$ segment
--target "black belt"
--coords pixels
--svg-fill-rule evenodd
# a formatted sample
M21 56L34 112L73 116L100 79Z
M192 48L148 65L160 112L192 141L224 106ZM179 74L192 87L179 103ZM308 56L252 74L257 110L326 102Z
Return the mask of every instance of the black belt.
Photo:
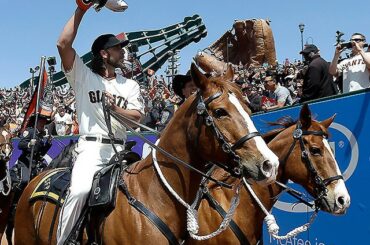
M102 138L100 142L100 140L98 137L90 136L84 136L84 139L87 141L97 141L102 143L105 144L111 144L111 139L106 138ZM121 139L114 139L113 142L114 144L118 144L123 145L124 143L125 142Z

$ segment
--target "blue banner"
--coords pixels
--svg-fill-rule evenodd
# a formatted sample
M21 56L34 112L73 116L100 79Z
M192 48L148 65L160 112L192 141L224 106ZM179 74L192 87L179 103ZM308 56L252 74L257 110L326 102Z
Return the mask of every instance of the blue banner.
M346 214L342 216L336 216L320 211L318 217L307 232L304 232L300 235L291 239L280 241L275 240L269 236L265 227L264 230L264 244L285 245L338 245L361 244L370 244L370 223L367 222L370 218L370 197L368 188L370 184L370 91L363 92L354 94L343 97L339 97L310 104L310 108L313 116L319 121L324 120L336 114L334 122L330 128L330 135L329 142L334 150L335 156L346 182L346 186L351 197L351 205ZM275 205L272 212L274 214L280 229L279 235L284 235L291 230L309 221L312 212L302 205L298 205L293 209L293 200L287 195L283 195ZM265 122L272 122L284 116L290 116L294 119L299 119L300 106L296 106L274 112L267 113L253 116L253 120L258 130L265 132L270 129ZM295 188L299 186L290 183L289 185Z

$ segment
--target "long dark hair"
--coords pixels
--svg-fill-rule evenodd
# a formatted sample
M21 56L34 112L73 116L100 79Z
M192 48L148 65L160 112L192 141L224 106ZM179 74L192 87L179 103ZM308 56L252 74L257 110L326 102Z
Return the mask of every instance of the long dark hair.
M95 73L99 74L100 75L104 74L105 67L103 59L101 55L99 54L95 55L93 55L91 62L91 70Z

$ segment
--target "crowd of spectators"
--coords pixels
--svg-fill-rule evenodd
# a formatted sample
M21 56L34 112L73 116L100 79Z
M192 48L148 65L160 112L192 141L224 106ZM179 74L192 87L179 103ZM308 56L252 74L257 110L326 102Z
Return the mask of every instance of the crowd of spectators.
M68 84L58 87L49 89L51 96L47 96L49 97L48 101L44 101L41 105L43 114L47 117L49 122L48 129L50 134L55 135L64 136L62 135L78 134L78 125L75 113L75 104L74 93ZM31 86L23 88L16 86L18 87L8 89L4 88L0 89L0 127L8 123L12 133L17 134L22 126L28 106L31 100L33 92L34 92Z
M240 88L245 99L254 113L268 111L322 97L336 94L342 91L341 76L330 77L328 69L329 64L320 57L318 48L314 45L309 45L301 52L305 59L305 63L298 60L291 61L287 59L282 63L278 63L273 67L266 65L246 68L242 66L234 66L235 75L233 80ZM145 115L142 122L152 128L161 131L184 99L172 86L172 79L161 75L149 74L146 84L140 86L145 105ZM74 93L68 84L50 89L52 96L52 102L50 106L50 123L48 129L50 134L61 136L65 135L78 134L78 123L76 118ZM9 89L0 89L0 126L7 122L11 124L13 132L17 132L21 126L32 94L31 87L24 88L16 87ZM313 84L313 80L318 79L317 66L326 71L325 76L321 76L320 81L327 80L328 86L332 87L331 92L319 96L319 92L324 88L315 87L324 82ZM336 51L334 61L338 62L339 46ZM361 50L362 46L356 48ZM303 93L306 88L306 94ZM185 77L189 74L181 76Z

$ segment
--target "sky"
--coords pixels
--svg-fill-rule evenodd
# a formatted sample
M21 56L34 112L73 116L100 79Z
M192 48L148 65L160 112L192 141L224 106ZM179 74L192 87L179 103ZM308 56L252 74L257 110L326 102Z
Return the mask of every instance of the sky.
M186 73L190 66L192 59L197 52L209 46L232 27L234 20L259 19L269 19L274 36L277 58L281 64L287 57L292 61L300 58L299 52L301 48L301 34L298 27L299 23L305 23L302 41L315 44L320 49L322 57L328 61L332 59L334 52L335 35L337 30L344 32L343 38L347 41L353 33L358 32L362 33L370 39L370 1L350 2L346 1L320 0L303 1L299 0L261 0L257 1L237 0L224 1L218 0L189 0L185 1L169 0L126 0L129 7L124 13L116 13L104 8L98 13L91 9L85 15L74 43L74 47L80 56L88 52L94 39L101 34L110 33L116 34L124 32L159 29L183 21L185 16L200 15L208 31L208 35L197 43L192 43L181 50L180 54L180 73ZM1 0L3 9L0 19L0 87L14 87L31 77L29 69L39 65L41 56L57 56L57 65L56 70L60 72L60 61L56 46L56 42L63 27L76 8L75 0L38 0L34 1L18 0Z

